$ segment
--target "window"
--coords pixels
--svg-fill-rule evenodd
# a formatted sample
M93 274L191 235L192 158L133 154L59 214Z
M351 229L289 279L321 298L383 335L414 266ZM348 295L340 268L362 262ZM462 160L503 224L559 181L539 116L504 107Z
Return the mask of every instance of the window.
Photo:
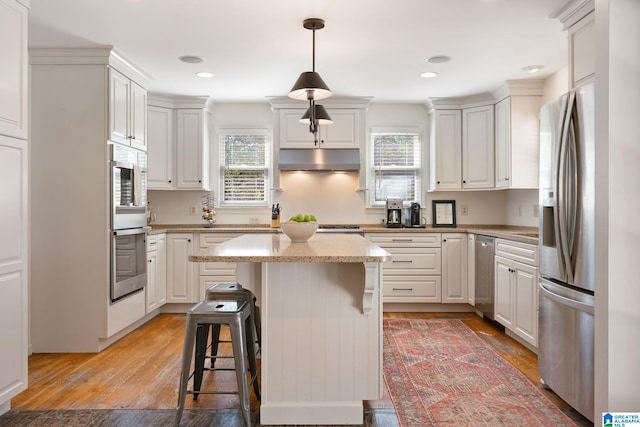
M383 206L387 198L400 198L406 202L420 202L421 197L421 178L420 174L421 162L421 134L418 129L397 130L393 129L372 129L370 136L370 189L372 187L370 205L375 206Z
M268 131L261 129L221 129L219 140L220 192L220 206L263 206L268 204L269 177L270 145Z

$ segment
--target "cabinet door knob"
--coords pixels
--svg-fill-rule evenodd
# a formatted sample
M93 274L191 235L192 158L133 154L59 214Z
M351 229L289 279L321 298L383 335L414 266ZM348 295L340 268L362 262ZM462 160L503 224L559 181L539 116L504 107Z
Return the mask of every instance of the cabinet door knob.
M506 176L505 181L509 181L509 178L507 177Z
M152 261L153 260L149 259L148 262L151 263Z
M203 181L200 180L197 182L201 183Z
M444 239L443 238L443 242L446 242L448 240Z
M440 184L440 181L437 181L437 184Z
M187 239L187 242L191 242L191 239Z
M466 180L463 180L463 183L466 183Z
M172 183L172 180L169 180L168 183Z

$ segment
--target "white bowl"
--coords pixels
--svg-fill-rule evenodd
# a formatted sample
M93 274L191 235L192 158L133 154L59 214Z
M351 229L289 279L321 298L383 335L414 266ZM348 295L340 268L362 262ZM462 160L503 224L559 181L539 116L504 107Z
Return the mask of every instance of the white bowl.
M318 228L318 222L281 222L281 227L285 235L286 235L290 238L292 242L307 242L310 237L315 233Z

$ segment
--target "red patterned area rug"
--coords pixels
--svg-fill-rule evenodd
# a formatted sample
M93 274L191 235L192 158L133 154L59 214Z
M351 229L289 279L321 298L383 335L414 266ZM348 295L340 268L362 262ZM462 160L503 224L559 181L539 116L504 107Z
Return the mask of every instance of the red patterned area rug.
M384 319L384 377L401 426L576 426L573 422L546 398L523 374L508 363L459 320Z

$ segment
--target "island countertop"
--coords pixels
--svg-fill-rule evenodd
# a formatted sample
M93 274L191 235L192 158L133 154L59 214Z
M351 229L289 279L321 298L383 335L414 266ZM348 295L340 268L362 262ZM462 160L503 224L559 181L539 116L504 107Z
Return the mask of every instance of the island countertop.
M293 243L285 234L245 234L222 243L212 248L202 250L189 256L189 260L195 262L241 262L260 263L264 262L335 263L349 263L382 262L391 260L391 254L368 240L358 235L342 234L315 234L306 243Z

